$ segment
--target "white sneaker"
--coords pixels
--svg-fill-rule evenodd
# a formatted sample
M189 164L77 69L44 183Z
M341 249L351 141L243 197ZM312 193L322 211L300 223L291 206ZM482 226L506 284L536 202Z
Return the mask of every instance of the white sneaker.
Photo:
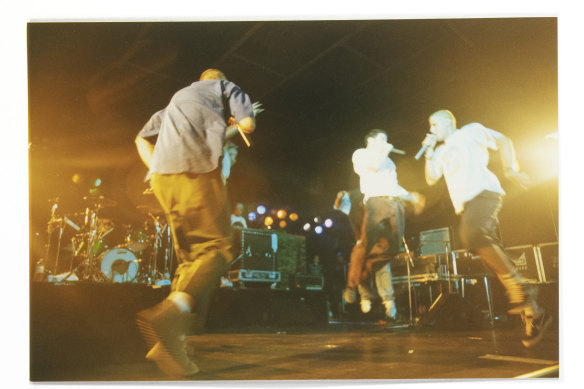
M364 313L366 313L370 312L372 307L371 302L370 300L366 300L362 299L360 302L361 307L361 311Z
M395 320L397 311L396 310L395 303L392 301L384 301L383 305L384 304L386 312L386 316L390 319Z

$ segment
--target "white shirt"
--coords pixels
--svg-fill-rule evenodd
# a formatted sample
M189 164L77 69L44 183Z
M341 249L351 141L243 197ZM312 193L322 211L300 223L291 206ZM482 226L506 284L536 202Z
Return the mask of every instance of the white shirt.
M504 135L496 131L489 129L478 123L472 123L464 126L447 137L444 143L436 149L431 161L439 174L444 176L456 214L460 214L464 208L464 203L471 200L484 190L505 194L497 177L487 167L489 160L489 153L488 149L497 150L496 140Z
M247 227L246 219L245 218L241 216L237 216L233 214L231 214L231 223L232 227L235 223L240 223L244 228L248 228Z
M364 195L364 203L371 197L384 196L396 197L408 195L408 192L398 184L396 166L392 160L387 156L383 159L380 159L380 155L376 152L362 147L354 152L352 158L354 170L360 177L360 187L361 191Z

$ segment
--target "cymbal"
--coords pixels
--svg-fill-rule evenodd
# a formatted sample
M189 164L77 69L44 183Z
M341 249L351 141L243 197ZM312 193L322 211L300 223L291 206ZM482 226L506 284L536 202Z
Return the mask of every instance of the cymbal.
M94 202L94 204L98 205L102 207L113 207L118 205L118 202L114 200L108 199L103 196L84 196L83 199L86 200Z
M153 207L146 205L139 205L135 208L141 213L146 214L150 213L154 215L164 215L164 211L161 208Z

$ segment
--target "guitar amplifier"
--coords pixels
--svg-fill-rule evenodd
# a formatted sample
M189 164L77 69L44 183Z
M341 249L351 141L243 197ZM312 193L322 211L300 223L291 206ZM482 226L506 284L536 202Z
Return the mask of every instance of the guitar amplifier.
M231 282L235 283L239 283L243 285L248 282L255 283L278 283L281 279L280 272L276 271L253 270L245 269L239 269L235 270L228 271L228 277Z
M278 246L278 234L269 230L252 229L248 228L234 228L235 233L235 237L240 239L240 247L234 247L236 256L236 260L232 263L232 268L237 268L249 270L269 271L274 272L277 270L276 257Z
M420 256L444 254L451 251L452 247L450 228L446 227L442 228L424 231L420 232L419 237L419 254Z
M529 282L535 283L540 282L544 282L543 270L541 264L539 253L536 246L530 245L524 245L520 246L516 246L507 248L504 249L510 254L513 263L517 271Z
M537 248L543 272L542 276L542 282L558 282L559 278L559 245L557 241L552 243L547 243L539 244L535 247Z

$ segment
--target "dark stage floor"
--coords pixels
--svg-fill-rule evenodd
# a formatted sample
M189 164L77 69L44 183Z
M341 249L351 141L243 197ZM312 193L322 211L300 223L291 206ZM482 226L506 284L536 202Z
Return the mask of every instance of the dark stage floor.
M249 289L245 290L218 290L211 302L206 334L188 337L189 347L201 371L189 379L197 381L300 380L376 380L512 378L546 369L546 373L534 374L547 378L558 377L559 354L558 308L550 310L554 316L554 323L540 344L531 349L522 347L520 321L516 316L497 320L493 329L485 319L471 321L472 316L459 315L465 306L459 299L451 299L450 312L446 303L431 322L412 328L403 309L397 315L403 320L392 325L362 314L354 307L339 321L327 321L326 299L321 291L294 290L290 291ZM33 283L31 290L30 378L32 382L127 381L159 381L170 380L154 364L144 359L147 350L135 326L135 313L163 299L169 290L141 285L105 284L94 283L62 286L45 283ZM556 293L546 293L548 303L557 302Z
M281 331L249 330L245 333L209 333L188 338L189 344L195 352L193 358L202 371L188 380L343 380L378 379L387 380L430 379L512 378L546 369L545 378L558 377L558 329L553 329L539 345L532 349L526 349L519 342L520 333L517 328L450 331L432 329L392 328L387 325L366 323L353 324L332 323L324 328ZM35 375L36 381L153 381L170 380L152 363L134 357L125 362L119 360L115 363L102 362L79 366L56 366L49 368L36 367Z

